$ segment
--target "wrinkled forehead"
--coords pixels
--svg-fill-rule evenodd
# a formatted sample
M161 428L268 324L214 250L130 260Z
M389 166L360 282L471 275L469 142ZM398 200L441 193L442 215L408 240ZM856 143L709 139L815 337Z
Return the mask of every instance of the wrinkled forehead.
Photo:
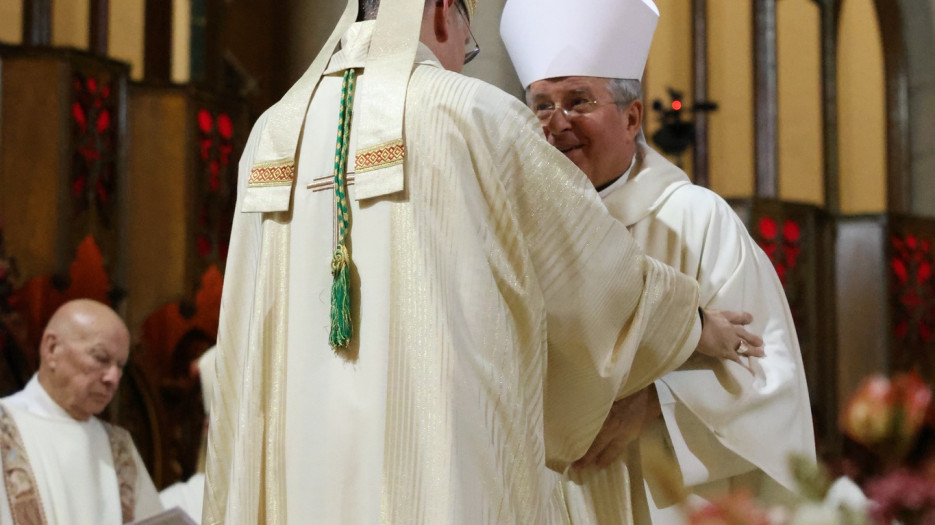
M609 92L607 86L608 79L599 77L574 76L544 79L534 82L527 88L526 93L527 102L532 102L543 99L554 100L560 100L572 96L580 96L593 97L602 93Z
M74 346L83 351L88 352L93 350L98 351L103 351L119 361L125 360L129 353L129 334L123 326L117 323L94 323L90 324L77 324L69 335Z

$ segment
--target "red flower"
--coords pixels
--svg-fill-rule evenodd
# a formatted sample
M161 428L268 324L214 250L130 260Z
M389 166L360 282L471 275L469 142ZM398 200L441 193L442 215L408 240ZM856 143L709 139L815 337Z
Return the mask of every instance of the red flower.
M94 93L97 91L97 82L95 78L91 77L89 77L86 82L87 86L89 92Z
M892 523L898 518L905 523L932 523L935 518L935 482L925 476L912 473L901 469L892 472L882 478L873 480L867 484L865 492L876 504L871 506L871 514L877 523L888 524ZM911 521L906 521L908 517Z
M109 97L111 91L110 86L109 84L105 84L101 89L101 97L105 99Z
M892 388L889 379L882 375L877 374L864 379L852 396L840 416L839 424L842 431L856 441L865 445L872 445L884 441L890 434L894 413Z
M891 267L894 273L894 274L901 283L906 283L908 279L908 272L905 263L901 259L894 257L891 261Z
M79 127L81 134L85 132L87 124L85 113L83 107L77 102L72 103L72 115L74 120Z
M200 130L204 133L210 133L213 128L213 120L211 114L205 109L201 109L198 113L198 122Z
M760 233L764 238L771 239L775 237L777 233L778 229L776 222L772 218L768 217L762 217L759 223L759 229Z
M783 235L787 241L792 242L797 242L800 238L800 229L799 225L795 222L791 220L785 220L783 227Z
M110 114L108 110L104 108L101 112L98 118L97 125L97 129L98 133L102 133L106 131L111 126Z
M210 151L213 144L212 140L210 138L206 138L199 141L200 147L200 153L203 160L208 160L211 155Z
M914 440L924 422L932 400L932 391L915 371L893 377L892 386L895 399L901 411L900 426L897 430L901 438L908 440Z
M766 511L758 507L756 503L748 491L741 489L720 499L705 505L691 512L688 519L689 525L767 525L771 522Z
M917 273L917 280L919 283L923 283L931 277L931 264L927 261L923 261L919 266Z
M227 114L223 113L217 117L218 130L221 136L225 139L230 140L233 134L233 126L232 122L230 118Z

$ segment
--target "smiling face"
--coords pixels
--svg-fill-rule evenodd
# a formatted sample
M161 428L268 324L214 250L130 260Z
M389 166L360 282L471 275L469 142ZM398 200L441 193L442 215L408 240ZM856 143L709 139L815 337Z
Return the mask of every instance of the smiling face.
M613 103L613 97L608 87L608 79L595 77L561 77L533 82L527 90L527 102L534 111L537 106L553 104L557 107L571 108L583 100L596 101L591 112L578 115L566 115L560 110L554 111L550 117L542 123L544 133L549 143L559 149L585 173L596 188L602 188L620 177L628 168L635 152L635 139L640 129L642 118L642 103L638 100L632 102L623 110Z
M74 418L83 421L103 411L114 397L129 355L129 333L120 318L106 306L92 301L81 300L68 303L58 310L50 321L43 336L40 349L41 357L39 380L52 399Z

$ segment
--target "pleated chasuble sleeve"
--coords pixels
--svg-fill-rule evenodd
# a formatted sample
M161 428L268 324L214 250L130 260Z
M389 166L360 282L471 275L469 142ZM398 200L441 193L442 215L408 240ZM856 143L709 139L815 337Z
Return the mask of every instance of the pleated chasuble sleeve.
M247 443L263 430L263 404L261 399L251 399L245 394L244 375L249 364L248 351L258 349L250 344L255 306L256 284L261 260L262 228L263 220L274 221L271 217L257 213L242 213L244 192L239 189L234 216L223 289L217 345L217 357L215 361L217 384L210 416L208 448L202 524L239 523L230 513L229 502L235 511L239 501L236 496L258 491L259 452L238 447L238 442ZM259 133L268 117L266 113L259 118L250 135L239 164L238 188L245 188L256 151ZM257 454L234 459L235 451ZM251 404L242 410L241 403ZM236 497L228 499L229 492Z

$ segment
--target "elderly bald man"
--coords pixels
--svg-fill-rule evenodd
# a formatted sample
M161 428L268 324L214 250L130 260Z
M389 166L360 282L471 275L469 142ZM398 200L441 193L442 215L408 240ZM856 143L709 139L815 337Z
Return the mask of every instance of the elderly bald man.
M0 400L0 450L3 470L0 491L0 524L102 523L125 523L162 511L155 488L128 432L97 418L114 397L128 359L130 338L127 327L114 311L99 302L83 299L68 302L54 313L43 334L40 345L40 369L22 391Z

